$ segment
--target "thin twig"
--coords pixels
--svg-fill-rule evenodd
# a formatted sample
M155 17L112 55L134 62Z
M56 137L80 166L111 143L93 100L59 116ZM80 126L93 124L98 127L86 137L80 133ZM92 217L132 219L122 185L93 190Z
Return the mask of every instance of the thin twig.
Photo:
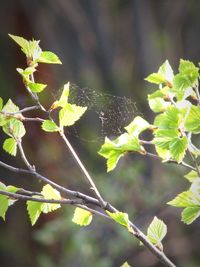
M99 200L100 203L103 208L107 207L106 206L106 202L103 199L98 190L92 178L87 170L83 164L79 157L70 143L66 137L63 131L59 131L59 133L61 137L72 154L77 163L81 170L84 174L87 180L87 181L91 187L91 188L95 193L95 194Z
M41 109L40 108L40 106L36 105L34 106L32 106L24 108L15 112L7 112L1 111L0 113L4 115L10 115L8 116L12 115L10 116L14 115L27 112L33 110Z
M34 168L36 167L32 166L31 165L27 159L22 146L21 141L22 140L14 139L18 142L17 143L21 156L22 159L29 170L33 171L36 169Z

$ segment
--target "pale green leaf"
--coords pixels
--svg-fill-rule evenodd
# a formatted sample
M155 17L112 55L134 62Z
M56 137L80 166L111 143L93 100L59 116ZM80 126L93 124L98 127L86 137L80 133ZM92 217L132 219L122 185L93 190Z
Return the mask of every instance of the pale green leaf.
M137 137L140 133L149 128L150 125L146 120L139 116L135 117L133 121L127 126L125 128L127 132L131 135L133 135Z
M155 216L153 220L149 226L147 232L147 238L155 245L160 246L158 247L162 248L162 246L161 242L166 235L167 233L167 227L165 223L161 220L159 219Z
M4 106L2 110L2 111L6 113L6 112L11 113L13 113L19 111L19 107L15 105L11 99L10 98Z
M126 261L124 264L119 267L131 267Z
M175 198L167 203L168 204L172 206L179 207L193 207L200 206L200 195L199 197L194 194L191 190L187 190L189 191L185 191L176 196Z
M74 104L68 104L70 103L66 104L64 108L62 108L59 112L59 119L60 127L69 126L73 125L76 121L80 119L80 117L84 114L87 109L87 107L84 107L78 106Z
M189 207L184 209L181 214L182 218L181 220L185 223L189 225L190 224L200 216L200 206L198 207Z
M166 60L161 66L158 71L158 73L162 75L165 79L166 81L171 82L173 81L174 74L172 69L170 65L168 60Z
M48 184L44 186L41 192L41 193L45 199L54 200L52 199L57 200L61 200L61 196L59 192L60 191L58 191L51 186L51 185ZM44 205L42 207L42 212L44 213L48 213L52 211L56 210L62 206L60 204L44 203Z
M169 145L170 153L172 157L172 159L176 160L178 163L182 162L183 159L185 155L187 148L188 140L187 142L187 137L185 136L181 138L175 138L171 141Z
M48 51L43 51L40 55L38 59L37 58L37 62L51 64L62 64L60 60L57 55L52 52Z
M46 84L38 83L29 83L28 86L32 92L36 93L40 93L41 92L45 89L47 85Z
M27 208L28 212L31 222L32 225L34 225L38 219L42 211L42 207L44 203L40 202L32 201L27 201Z
M13 156L16 156L17 150L17 144L15 140L16 139L11 138L7 138L4 142L3 145L3 149L8 153Z
M63 108L67 105L68 101L69 91L70 84L68 81L68 83L64 85L63 90L61 96L59 100L54 102L51 107L51 109L56 109L54 108L61 107Z
M81 226L86 226L90 224L92 220L92 213L88 211L81 208L77 207L75 210L72 221L77 224Z
M8 197L4 195L0 195L0 217L4 218L2 219L5 220L5 216L9 205Z
M10 136L13 137L20 139L24 136L26 132L24 126L22 122L14 118L13 118L9 120L8 123L3 126L3 131Z
M3 100L0 96L0 112L2 110L3 106Z
M157 112L161 112L165 111L168 106L171 105L170 102L165 101L163 98L159 97L151 99L148 100L150 108L151 108L151 110L157 113Z
M140 144L138 138L134 136L130 136L128 133L124 133L116 139L112 141L108 138L106 136L105 141L105 142L98 153L102 156L107 159L107 171L110 171L114 169L115 168L118 161L126 152L134 151L143 152L143 148Z
M41 126L44 131L49 132L55 132L59 130L58 126L56 125L54 121L49 120L45 120L42 124Z
M127 213L119 212L112 213L108 211L107 210L107 214L115 221L119 224L123 225L124 226L129 229L129 218Z
M189 173L184 176L188 181L192 183L195 179L199 178L198 174L197 173L197 172L192 170L192 171L189 172Z
M158 73L152 73L154 74L150 74L147 78L146 76L145 80L151 83L157 84L161 84L166 82L166 79L163 77L164 76Z
M185 126L186 131L191 132L195 134L196 134L200 133L200 107L198 106L196 106L192 105L190 109L189 115L188 115L186 119Z

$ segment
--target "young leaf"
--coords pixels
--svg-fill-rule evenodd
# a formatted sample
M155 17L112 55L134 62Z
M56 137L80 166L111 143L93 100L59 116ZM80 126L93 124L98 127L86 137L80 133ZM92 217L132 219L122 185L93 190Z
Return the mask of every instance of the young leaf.
M166 60L161 66L158 71L158 73L159 73L164 77L166 81L171 82L173 81L174 74L172 69L170 65L168 60Z
M35 224L39 217L42 211L42 207L44 203L32 201L27 201L27 210L31 221L32 227Z
M8 198L8 197L4 195L0 195L0 217L4 218L2 219L5 220L5 216L9 205Z
M3 106L3 100L0 96L0 112L2 110Z
M11 34L7 34L23 49L24 49L28 46L28 42L25 38L18 36L16 36Z
M41 126L44 131L49 132L55 132L59 130L58 126L56 125L54 121L49 120L45 120L42 124Z
M198 106L191 105L190 111L189 114L186 119L185 123L185 127L186 131L191 132L195 134L196 134L200 133L200 107Z
M119 212L112 213L108 211L107 210L107 214L115 221L119 224L123 225L124 226L129 229L129 218L127 213Z
M3 131L10 136L13 137L20 139L25 135L26 131L22 122L14 118L13 118L9 120L8 123L3 126Z
M59 100L54 102L51 107L51 109L55 109L59 107L65 108L64 107L67 105L68 101L69 91L70 84L68 81L68 83L64 85L63 90L61 96Z
M40 56L37 60L37 62L51 64L62 64L60 60L57 55L52 52L48 51L43 51L40 55Z
M189 225L190 224L200 216L200 207L187 207L189 208L185 208L182 213L181 215L182 219L181 220L185 223Z
M28 86L32 92L36 93L40 93L41 92L45 89L47 85L46 84L38 83L29 83Z
M161 74L157 73L152 73L154 74L150 74L147 78L146 76L145 80L151 83L157 84L161 84L166 82L166 80Z
M197 172L192 170L193 171L191 171L187 174L184 176L188 181L192 183L192 182L198 178L200 177L198 176Z
M19 107L15 105L11 99L10 98L4 106L2 110L2 111L6 113L6 112L11 113L13 113L19 111Z
M59 192L50 185L48 184L44 186L41 193L44 197L46 199L51 199L60 200L61 198L61 196ZM44 205L40 208L42 208L42 212L44 213L48 213L52 211L56 210L62 206L60 204L44 203Z
M161 242L166 235L167 233L167 227L165 223L161 220L159 219L155 216L153 220L149 226L147 232L147 238L155 245L159 246L159 247L162 251L162 244Z
M149 128L150 124L145 120L142 117L138 116L136 117L135 117L133 121L127 126L125 128L127 132L131 135L133 135L137 137L138 137L139 134L145 130Z
M16 139L11 138L7 138L4 142L3 145L3 149L8 153L13 156L16 156L17 150L17 144L15 140Z
M88 211L81 208L77 207L75 210L72 221L77 224L81 226L86 226L90 224L92 220L92 216L91 212Z
M126 261L124 264L119 267L131 267Z
M106 136L105 141L105 142L98 153L102 156L107 159L107 170L108 172L112 170L116 167L117 163L122 156L127 152L134 151L143 152L143 148L140 144L138 138L134 136L130 136L128 133L124 133L116 139L112 141L108 138Z
M87 109L87 107L84 107L78 106L74 104L68 104L70 103L66 104L64 108L62 108L59 112L59 119L60 127L69 126L73 125L76 121L80 119L80 117L84 114Z
M193 207L200 206L200 195L198 198L192 191L188 190L189 191L185 191L176 196L175 198L167 203L168 204L175 207Z
M178 163L182 162L183 159L185 155L187 147L188 141L187 142L187 137L185 136L181 138L175 138L170 142L169 146L170 152L172 159L176 160Z
M151 110L157 113L157 112L161 112L165 111L168 106L171 105L170 102L166 102L163 98L159 97L151 99L148 100L150 108L151 108Z

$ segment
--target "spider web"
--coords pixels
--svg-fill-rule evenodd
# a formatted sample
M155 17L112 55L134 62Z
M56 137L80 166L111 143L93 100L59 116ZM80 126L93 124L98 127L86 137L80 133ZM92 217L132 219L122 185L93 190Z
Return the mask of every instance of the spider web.
M126 126L133 120L135 116L139 114L135 102L131 98L115 96L110 94L100 92L87 88L81 88L75 84L71 84L70 87L69 103L75 104L81 106L87 106L87 110L81 119L74 126L70 127L68 133L72 134L83 141L92 142L102 141L106 137L115 137L121 134L125 131L124 128Z

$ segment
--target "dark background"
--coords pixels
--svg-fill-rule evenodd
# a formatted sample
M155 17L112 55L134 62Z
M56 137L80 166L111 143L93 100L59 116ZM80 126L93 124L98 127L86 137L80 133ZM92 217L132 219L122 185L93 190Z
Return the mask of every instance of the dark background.
M29 39L41 40L41 48L55 52L64 64L60 66L41 65L37 74L37 80L48 84L48 89L41 97L44 105L48 106L53 101L53 97L65 82L70 81L82 88L86 86L97 92L129 97L137 104L138 112L142 113L147 119L152 120L154 115L149 111L145 96L155 88L143 81L149 73L157 71L158 68L167 58L176 71L181 57L199 63L200 45L200 2L196 0L145 0L43 0L3 0L0 7L0 95L6 101L10 96L21 108L30 104L20 78L15 69L25 66L25 59L19 48L8 38L8 32ZM107 267L120 266L126 259L131 266L163 266L151 254L121 228L101 218L95 218L90 227L80 228L71 222L73 207L65 207L60 211L41 217L36 225L31 228L24 203L18 203L7 212L6 222L0 221L0 267L49 267L80 266ZM93 176L104 197L120 209L129 213L131 219L145 232L147 226L155 215L164 220L168 227L168 234L164 241L164 251L180 267L195 267L200 266L199 246L200 242L199 219L188 227L180 221L180 211L165 204L179 192L187 189L188 185L182 176L187 170L171 165L164 165L155 160L135 155L131 155L122 160L116 170L106 175L105 161L96 154L102 142L86 142L70 134L70 140ZM31 162L37 166L38 171L56 181L72 189L89 193L80 172L56 135L43 135L38 124L26 124L28 134L24 139L25 148ZM0 168L0 179L7 184L12 184L29 189L38 190L43 186L30 177L17 175ZM23 166L19 157L11 158L1 150L1 159L15 166ZM91 132L93 123L88 119L87 124L78 125L79 137L86 130ZM0 139L1 147L5 137L1 132Z

